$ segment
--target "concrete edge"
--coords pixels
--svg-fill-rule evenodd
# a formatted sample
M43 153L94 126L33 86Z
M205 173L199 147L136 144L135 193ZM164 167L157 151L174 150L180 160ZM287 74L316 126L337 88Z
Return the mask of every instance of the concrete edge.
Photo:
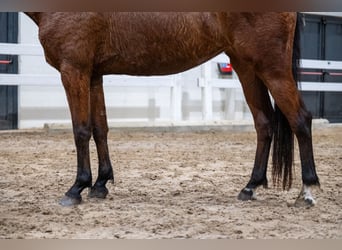
M221 121L203 122L205 121L191 122L186 121L178 122L109 122L109 130L112 132L183 132L201 132L216 131L239 132L248 132L255 131L252 119L247 121ZM58 132L72 132L72 128L71 123L64 124L56 123L48 123L50 124L45 124L43 128L22 129L14 130L0 130L0 134L13 133L30 133L43 132L43 131L51 133ZM325 119L313 119L312 126L313 130L322 128L333 127L342 127L342 123L329 123L329 121Z
M194 132L217 131L254 131L254 125L252 121L232 122L228 121L220 122L222 121L218 122L109 122L109 128L110 132L170 132ZM44 124L44 130L49 132L66 131L71 131L72 129L71 124Z

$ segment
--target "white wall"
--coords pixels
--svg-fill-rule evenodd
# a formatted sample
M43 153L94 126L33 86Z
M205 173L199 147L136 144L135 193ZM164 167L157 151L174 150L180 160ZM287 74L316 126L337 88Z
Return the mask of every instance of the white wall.
M55 122L65 123L70 120L69 112L67 107L67 103L63 87L61 86L21 86L19 87L18 124L19 128L43 127L44 123ZM46 63L44 57L36 56L19 56L19 73L24 74L58 74L57 71ZM20 11L19 16L19 33L18 42L25 44L39 44L38 35L38 27L24 14Z
M160 122L171 121L170 94L170 89L163 87L150 88L143 87L115 87L105 85L105 94L108 119L110 123L117 122L131 122L135 121L150 122ZM45 123L70 123L70 117L63 87L62 86L21 86L19 92L19 128L43 127ZM245 102L241 90L213 89L213 120L217 121L228 120L251 120L251 116ZM201 74L201 66L180 74L180 78L182 83L182 121L199 122L203 121L202 110L201 90L197 85L197 79ZM31 56L20 56L19 61L19 72L24 74L58 74L58 72L48 65L43 57ZM19 43L30 44L38 44L38 28L25 14L19 13ZM218 75L218 71L213 64L213 74Z

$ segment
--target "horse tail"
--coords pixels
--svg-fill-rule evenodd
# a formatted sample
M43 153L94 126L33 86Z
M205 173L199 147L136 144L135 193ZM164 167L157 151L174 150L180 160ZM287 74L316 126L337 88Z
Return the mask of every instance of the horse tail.
M294 135L288 121L277 105L275 104L274 128L273 143L273 147L272 178L274 183L278 186L282 178L282 186L284 190L287 189L287 190L291 188L293 176L292 177L293 165ZM297 12L297 17L295 30L293 43L292 64L292 71L293 77L297 86L298 77L298 73L300 53L300 18Z

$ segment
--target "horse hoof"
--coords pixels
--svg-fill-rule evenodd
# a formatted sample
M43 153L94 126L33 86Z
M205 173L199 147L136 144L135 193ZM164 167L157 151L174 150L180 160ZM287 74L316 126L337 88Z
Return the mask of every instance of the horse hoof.
M306 185L303 185L302 189L294 204L297 207L304 207L309 208L315 205L316 203L316 202L313 197L311 193L310 187Z
M81 196L77 198L73 198L65 195L60 201L59 203L60 205L65 207L78 205L82 202L82 198Z
M304 207L308 208L313 207L316 203L316 201L315 200L311 198L306 198L302 197L297 199L296 200L294 204L295 207Z
M95 187L95 186L91 188L88 194L88 197L91 198L96 198L105 199L108 193L108 189L105 187Z
M316 201L312 198L305 198L304 201L307 205L313 206L316 205Z
M245 189L242 189L237 198L239 199L237 200L245 201L252 200L256 200L256 198L255 198L253 190L251 189L243 188Z
M304 201L307 206L313 206L317 203L316 202L314 199L310 198L305 198Z

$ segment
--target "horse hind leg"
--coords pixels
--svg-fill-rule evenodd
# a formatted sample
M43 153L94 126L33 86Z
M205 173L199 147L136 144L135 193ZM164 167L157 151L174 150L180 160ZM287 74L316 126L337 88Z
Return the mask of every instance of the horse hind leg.
M257 134L257 147L255 157L253 170L249 181L245 187L241 191L238 196L238 200L251 200L256 199L255 191L257 187L261 186L267 187L268 183L266 174L269 155L273 132L272 126L273 114L273 110L268 92L262 81L256 76L253 70L248 64L236 59L231 55L231 60L235 70L238 74L241 82L246 100L253 116L255 127Z
M313 186L319 186L319 180L316 171L313 153L312 137L311 126L312 116L306 109L295 83L290 75L273 75L270 73L264 75L268 89L269 89L277 105L285 116L294 134L296 135L299 147L300 156L302 173L302 178L303 188L300 197L303 197L305 203L309 205L314 205L315 201L311 194L310 187Z
M98 177L95 183L91 188L89 193L89 197L94 198L106 198L108 191L106 187L107 180L114 183L114 178L113 171L109 155L107 140L108 128L106 114L106 110L103 89L103 85L102 76L93 76L91 83L90 97L91 105L91 117L92 131L96 146L98 155L98 160L99 164L98 169Z

